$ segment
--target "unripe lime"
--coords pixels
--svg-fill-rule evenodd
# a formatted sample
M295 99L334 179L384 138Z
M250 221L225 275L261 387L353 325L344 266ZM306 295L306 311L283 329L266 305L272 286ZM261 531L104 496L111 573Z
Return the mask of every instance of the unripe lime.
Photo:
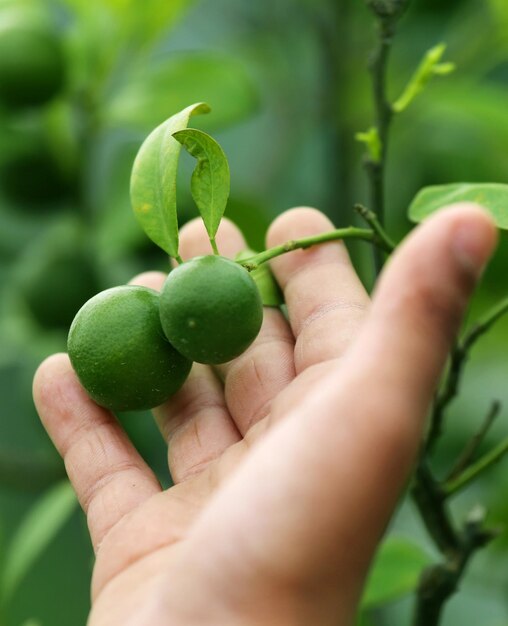
M19 257L13 277L16 282L18 295L33 319L46 329L68 329L78 309L89 299L101 289L101 282L92 247L85 224L76 216L68 215L57 220L33 238Z
M18 207L36 210L53 210L61 205L62 201L68 197L72 189L51 153L44 146L39 146L32 150L25 150L5 161L0 168L0 187L6 199Z
M204 256L195 258L180 265L169 274L161 291L160 298L160 311L163 330L169 340L180 353L196 362L212 364L224 363L238 356L253 342L261 327L263 316L262 300L255 282L244 268L231 260L218 256Z
M42 105L51 99L62 90L65 79L65 56L59 37L48 25L28 19L24 22L21 15L13 20L10 15L0 13L0 100L4 105L13 108Z
M99 280L92 259L81 250L62 250L47 258L43 258L38 265L35 265L30 273L25 273L24 280L19 286L20 291L29 310L38 323L47 328L67 328L72 321L76 310L98 291Z
M102 406L115 411L144 410L160 405L180 388L189 374L191 362L177 352L163 335L159 315L159 298L157 292L141 286L123 286L106 290L96 295L79 310L70 328L68 340L68 350L71 362L81 383L93 400Z

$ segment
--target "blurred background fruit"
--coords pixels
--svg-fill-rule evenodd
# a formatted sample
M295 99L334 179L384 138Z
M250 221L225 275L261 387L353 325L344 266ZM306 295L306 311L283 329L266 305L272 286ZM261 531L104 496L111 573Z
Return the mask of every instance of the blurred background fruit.
M354 221L352 203L369 198L361 165L362 149L353 136L371 124L372 110L366 61L375 36L372 19L362 2L347 0L282 0L278 2L235 0L0 0L0 431L0 553L7 555L26 512L47 493L63 477L63 468L38 421L31 400L31 379L38 362L53 351L65 349L67 325L81 304L96 291L127 282L137 271L168 268L166 256L146 239L129 209L129 174L136 151L149 130L176 111L195 101L209 101L213 112L195 123L217 137L229 158L232 177L231 199L226 214L243 228L251 248L260 249L268 221L291 205L313 205L327 212L339 227ZM388 229L394 238L401 237L411 228L405 216L407 204L422 185L462 180L506 182L508 167L508 39L508 4L503 0L413 1L397 35L389 77L391 93L395 99L424 52L441 40L449 43L447 57L457 63L456 73L433 84L393 126L388 172ZM54 506L64 517L57 533L48 526L39 528L40 552L2 605L1 626L19 626L32 617L43 626L85 625L92 557L83 517L75 508ZM475 350L438 455L437 467L445 471L495 397L508 404L506 349L508 322L503 320ZM442 625L499 626L508 623L506 572L508 541L504 535L476 559L460 593L451 602ZM508 523L506 466L499 465L453 504L460 518L479 500L489 508L492 524ZM149 416L126 414L120 417L142 453L155 468L163 484L169 484L164 445ZM394 596L372 599L364 617L368 626L407 626L411 609L410 577ZM506 292L507 242L505 235L468 316L471 321ZM410 563L415 546L430 559L436 556L409 502L403 503L391 530L413 544L405 553ZM187 184L194 164L184 154L178 186L180 221L196 216ZM372 285L371 251L360 244L350 248L366 286ZM506 429L505 410L485 445L494 444ZM390 572L404 578L400 549Z
M22 2L18 5L13 5L1 7L0 20L0 101L4 106L14 110L26 107L40 106L45 104L57 95L64 88L66 67L66 59L59 33L44 16L39 17L35 11L25 10Z

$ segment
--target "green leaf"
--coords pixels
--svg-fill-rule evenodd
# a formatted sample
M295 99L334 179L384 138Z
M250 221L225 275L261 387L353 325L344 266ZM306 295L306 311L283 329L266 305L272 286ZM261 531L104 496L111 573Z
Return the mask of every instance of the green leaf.
M489 212L500 229L508 230L508 185L493 183L456 183L452 184L426 187L419 192L409 207L408 215L411 220L418 223L422 221L433 213L448 205L460 202L473 202L481 205Z
M28 619L27 621L23 622L22 626L42 626L41 622L37 620L33 619Z
M444 76L454 71L456 66L452 63L441 63L441 60L446 50L446 44L442 43L427 51L417 69L407 85L399 99L393 103L392 108L394 112L399 113L403 111L408 107L421 91L423 91L433 76Z
M378 129L375 127L371 127L368 131L356 133L355 138L358 141L365 144L370 158L374 163L378 163L381 161L382 153L382 143L380 138Z
M361 603L362 609L367 609L387 603L408 594L415 589L422 571L431 561L430 557L417 545L402 537L390 537L382 545L377 555L370 573Z
M259 100L252 78L244 64L232 57L211 53L194 52L192 53L175 53L161 61L143 65L133 71L128 81L113 94L111 100L105 104L105 121L110 125L131 126L142 129L151 128L161 123L167 116L167 112L180 110L189 102L208 102L215 113L204 124L208 129L227 126L246 118L257 108Z
M187 107L156 128L143 143L135 159L132 171L130 190L133 209L138 220L149 238L174 258L178 258L178 229L176 195L176 183L178 163L182 145L172 137L174 133L187 127L191 115L209 112L210 108L204 103L198 103Z
M194 129L186 129L173 134L174 138L183 145L192 156L197 159L197 164L191 179L191 193L206 227L210 240L214 241L219 225L225 211L230 190L230 175L227 157L218 143L210 136L202 131Z
M100 16L99 26L106 25L112 38L111 42L101 42L102 48L112 43L119 46L126 41L135 48L137 44L145 44L156 39L166 30L172 27L185 10L187 10L196 0L146 0L141 3L136 0L61 0L80 17L79 28L84 29L83 19L90 24L95 22L94 17Z
M1 589L4 602L12 595L21 581L44 550L71 516L77 505L77 501L73 490L68 481L57 484L45 493L26 515L7 549L6 554Z
M250 273L256 283L260 293L262 300L264 306L279 307L284 304L284 298L281 290L271 271L268 263L264 263ZM240 261L248 259L258 254L253 249L246 249L237 255L235 260Z

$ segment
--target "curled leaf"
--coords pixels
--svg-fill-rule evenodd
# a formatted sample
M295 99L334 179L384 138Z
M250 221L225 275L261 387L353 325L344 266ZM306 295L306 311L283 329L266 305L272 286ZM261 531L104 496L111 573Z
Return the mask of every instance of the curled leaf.
M178 163L182 145L174 139L173 134L187 127L190 117L195 114L210 112L209 106L204 103L197 103L188 107L171 117L152 132L142 145L137 155L132 169L130 191L133 210L139 222L150 239L174 258L178 258L178 230L176 192L176 183Z
M192 176L191 183L191 192L205 225L209 238L213 243L221 220L225 211L230 190L230 175L228 162L225 154L219 144L208 134L196 129L187 129L174 133L174 138L184 146L189 153L198 161Z

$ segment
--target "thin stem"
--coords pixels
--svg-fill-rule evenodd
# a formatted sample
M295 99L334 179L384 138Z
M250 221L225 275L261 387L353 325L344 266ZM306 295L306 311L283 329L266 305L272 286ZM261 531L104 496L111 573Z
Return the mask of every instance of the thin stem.
M464 366L472 349L480 337L486 333L500 318L508 312L508 298L504 298L481 318L464 336L462 340L458 342L451 354L449 366L441 393L437 394L432 411L431 424L427 441L427 451L432 451L442 432L445 413L448 406L458 393Z
M175 257L174 257L177 263L180 264L184 263L184 262L181 256L177 254Z
M502 317L508 312L508 297L506 297L497 304L481 318L477 322L469 331L464 338L463 343L464 347L469 350L483 334L484 334Z
M469 441L451 469L445 482L451 481L455 479L471 464L476 453L495 420L499 414L502 405L499 401L494 401L491 406L484 420L480 429L473 436Z
M437 441L442 434L445 411L448 406L458 393L463 368L468 355L464 349L463 344L458 343L454 348L450 356L450 364L445 379L442 391L436 395L433 407L429 433L427 439L427 452L432 452Z
M442 487L443 491L445 497L450 497L463 489L472 482L482 473L493 465L501 460L508 452L508 438L505 438L503 441L483 456L476 462L464 470L461 475L454 479L446 482Z
M380 241L384 243L386 250L390 249L390 251L395 250L396 246L395 242L388 235L379 220L377 214L360 204L355 204L354 209L367 223L377 235Z
M332 241L352 239L361 240L374 244L387 252L391 252L391 249L386 242L381 240L373 230L353 227L347 227L296 240L292 240L278 246L273 247L247 259L236 261L250 271L255 270L262 264L276 257L291 251L299 249L305 249L312 246Z
M220 254L217 246L216 241L214 237L210 237L210 241L214 254L215 255L219 256Z

